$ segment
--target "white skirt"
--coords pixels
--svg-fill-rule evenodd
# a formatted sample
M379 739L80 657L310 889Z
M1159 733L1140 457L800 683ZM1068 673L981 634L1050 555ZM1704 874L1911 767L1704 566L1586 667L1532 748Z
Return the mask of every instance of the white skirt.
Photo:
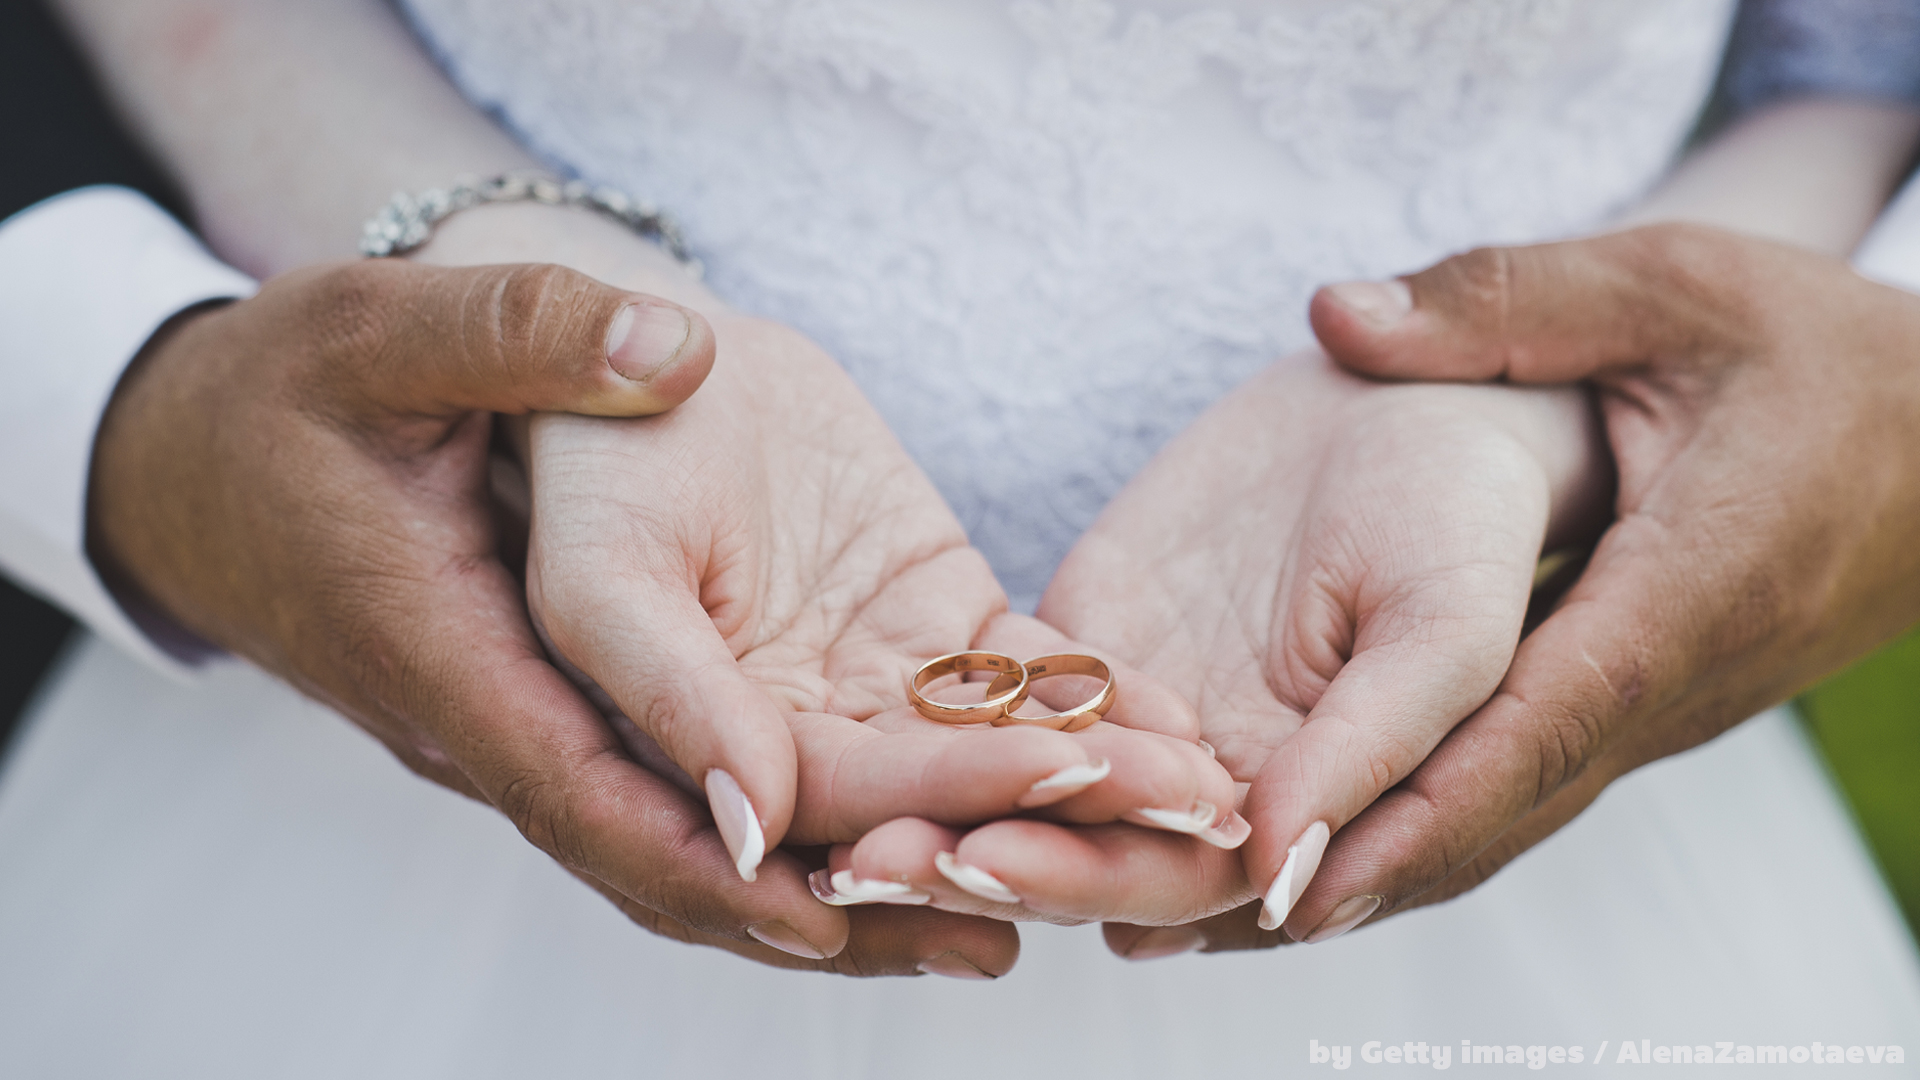
M1463 1043L1581 1048L1586 1065L1547 1068L1585 1076L1602 1041L1609 1071L1623 1043L1920 1046L1920 967L1911 941L1832 789L1789 714L1777 709L1700 750L1650 767L1613 786L1583 817L1470 896L1316 946L1128 964L1107 955L1096 928L1023 928L1025 951L1013 974L990 985L926 978L863 981L758 968L732 956L649 937L529 847L498 814L415 779L361 732L245 665L222 664L194 688L173 685L94 639L75 648L36 706L0 781L0 1073L20 1077L369 1078L629 1076L881 1078L1287 1076L1317 1070L1314 1047L1347 1047L1358 1070L1368 1043L1425 1043L1459 1063Z

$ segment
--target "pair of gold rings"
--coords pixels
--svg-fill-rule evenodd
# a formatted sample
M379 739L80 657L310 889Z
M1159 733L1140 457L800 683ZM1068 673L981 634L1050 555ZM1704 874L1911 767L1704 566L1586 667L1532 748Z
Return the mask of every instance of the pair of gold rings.
M922 664L909 681L909 696L917 712L929 720L950 724L1034 725L1070 732L1079 730L1102 718L1117 698L1117 688L1109 666L1098 658L1081 654L1059 654L1039 657L1023 664L1003 654L974 650L941 656ZM1027 702L1033 681L1067 674L1102 679L1102 688L1087 701L1071 709L1042 716L1028 717L1013 715ZM997 674L988 686L984 701L966 705L947 704L925 697L923 690L944 676L989 670Z

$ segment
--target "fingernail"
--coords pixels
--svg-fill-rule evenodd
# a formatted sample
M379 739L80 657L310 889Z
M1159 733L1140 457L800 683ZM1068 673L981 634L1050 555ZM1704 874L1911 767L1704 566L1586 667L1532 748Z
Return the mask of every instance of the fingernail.
M1363 895L1350 898L1337 906L1321 924L1307 935L1305 941L1310 944L1324 943L1344 934L1372 915L1383 903L1383 897L1376 895Z
M1211 845L1224 850L1234 850L1244 844L1251 834L1252 828L1249 822L1236 812L1231 812L1212 828L1198 834L1200 839Z
M1410 289L1400 278L1384 281L1359 281L1340 283L1328 287L1329 293L1344 306L1359 316L1375 330L1389 330L1412 310L1413 304Z
M1111 763L1104 758L1090 762L1067 767L1037 782L1018 800L1017 805L1023 808L1031 808L1060 801L1106 778L1111 773Z
M1199 746L1208 753L1209 757L1217 760L1217 750L1213 745L1205 740L1196 740Z
M741 878L749 883L756 880L758 866L765 854L764 833L753 807L733 777L723 769L713 768L706 773L705 786L713 816Z
M608 330L606 349L609 362L616 371L632 380L647 381L672 362L691 336L692 324L684 311L661 304L629 304L618 312Z
M1330 838L1330 830L1326 823L1315 821L1288 850L1283 866L1263 897L1263 906L1258 922L1261 929L1270 931L1279 928L1308 886L1322 858Z
M1205 802L1195 802L1190 810L1182 811L1154 808L1145 808L1130 812L1122 817L1136 823L1174 832L1198 836L1214 828L1218 815L1217 808L1212 804Z
M1191 926L1158 927L1141 936L1125 954L1124 958L1130 961L1144 961L1177 955L1197 950L1207 944L1203 934Z
M930 974L965 980L992 980L998 977L978 967L956 952L949 951L919 962L916 969L925 974Z
M953 884L976 897L998 903L1009 904L1020 904L1020 898L998 879L982 869L960 862L950 852L939 852L935 858L936 868Z
M873 879L858 879L849 871L832 872L823 868L810 874L808 879L809 887L816 897L824 903L837 906L873 903L888 903L908 905L923 905L930 902L932 896L905 883Z
M826 959L827 955L809 942L789 925L779 921L769 921L746 926L748 934L763 944L795 956L816 960Z

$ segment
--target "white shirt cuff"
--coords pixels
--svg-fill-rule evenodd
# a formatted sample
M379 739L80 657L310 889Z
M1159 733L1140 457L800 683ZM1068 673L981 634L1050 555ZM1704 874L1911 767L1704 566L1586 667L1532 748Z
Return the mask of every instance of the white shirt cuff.
M1853 262L1856 271L1869 278L1913 292L1920 292L1920 177L1916 177L1892 200L1855 252Z
M157 329L176 313L201 302L250 296L257 287L251 279L217 261L189 232L143 196L121 187L91 187L56 196L0 222L0 377L7 389L0 400L0 569L134 655L169 674L185 675L193 651L142 631L102 582L85 552L87 480L96 430L122 371Z

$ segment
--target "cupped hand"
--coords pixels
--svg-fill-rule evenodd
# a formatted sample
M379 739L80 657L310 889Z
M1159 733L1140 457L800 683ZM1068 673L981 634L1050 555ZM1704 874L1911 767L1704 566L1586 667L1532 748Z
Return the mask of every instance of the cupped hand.
M527 597L545 644L611 721L550 723L512 733L532 767L505 796L505 807L531 838L648 916L755 951L749 934L807 958L836 955L850 932L845 910L816 901L805 880L816 862L777 846L847 841L898 815L964 824L1027 811L1079 822L1178 809L1167 824L1235 843L1245 826L1231 811L1232 780L1191 741L1198 722L1179 696L1115 662L1127 695L1106 722L1072 735L1033 728L946 729L905 710L907 676L926 658L975 646L1023 657L1081 648L1038 622L1006 614L1002 591L937 494L833 360L792 330L737 315L630 237L593 230L580 215L535 216L536 227L517 231L505 207L454 221L425 254L448 263L531 257L562 259L704 311L718 341L715 369L701 392L673 413L640 422L548 415L508 425L531 484ZM668 822L677 842L701 837L697 858L632 835L642 818ZM668 348L690 324L668 318L652 328ZM1195 807L1218 808L1197 823Z
M1197 721L1181 697L1117 663L1124 698L1105 721L1072 735L1034 727L952 728L919 718L905 704L907 678L928 658L983 647L1021 658L1084 648L1034 620L1011 615L995 578L939 496L840 368L816 346L785 327L714 311L719 360L703 391L671 414L636 421L540 415L526 433L533 505L527 588L532 611L548 640L617 717L626 752L706 796L741 877L805 881L808 864L773 847L855 841L875 826L904 815L964 825L1037 808L1067 821L1142 819L1172 809L1180 826L1237 844L1231 778L1192 741ZM528 811L535 820L567 816L558 801Z
M1376 376L1556 383L1589 378L1598 389L1619 480L1614 520L1558 609L1523 643L1501 690L1398 788L1343 831L1302 908L1319 915L1355 896L1378 896L1382 912L1445 898L1471 887L1575 816L1611 781L1644 763L1695 746L1865 654L1920 618L1920 387L1912 361L1920 335L1920 298L1861 278L1836 259L1701 227L1665 225L1556 245L1474 251L1397 282L1338 285L1315 298L1315 330L1340 361Z
M1217 949L1279 942L1275 929L1309 882L1329 836L1409 773L1454 726L1491 695L1514 654L1543 543L1575 530L1605 483L1591 468L1589 407L1579 393L1488 388L1379 386L1340 372L1316 352L1281 361L1222 401L1161 453L1113 503L1065 561L1039 608L1045 621L1131 662L1195 703L1206 740L1247 793L1243 808L1254 835L1238 856L1123 826L1070 829L1032 821L996 822L963 835L894 825L863 840L847 857L863 877L914 868L916 881L953 909L1003 915L929 873L927 851L944 849L1003 884L1023 911L1047 917L1135 924L1108 928L1116 952L1162 956L1168 943ZM1287 923L1295 940L1331 936L1323 913L1310 924Z
M664 901L641 921L677 937L723 942L763 960L868 974L934 971L999 974L1012 965L1019 943L1009 927L940 913L866 913L852 924L799 890L744 893L706 813L670 782L633 765L609 786L603 769L572 774L573 752L608 730L598 711L549 663L527 619L521 584L500 554L518 545L497 526L488 454L491 415L539 408L642 415L672 406L701 382L712 356L706 324L681 350L649 351L619 334L633 307L685 319L684 309L550 266L498 266L453 270L382 260L304 271L270 281L256 298L182 315L153 339L119 385L98 434L89 498L90 554L124 597L276 673L361 725L421 775L519 814L530 791L559 779L579 792L577 821L538 829L522 814L515 823L586 877L657 882ZM808 962L754 942L747 927L790 944L789 916L816 936L833 958ZM1034 776L1001 775L1003 786L1051 776L1039 755ZM803 921L828 911L824 929ZM1011 808L1027 787L1000 797Z

